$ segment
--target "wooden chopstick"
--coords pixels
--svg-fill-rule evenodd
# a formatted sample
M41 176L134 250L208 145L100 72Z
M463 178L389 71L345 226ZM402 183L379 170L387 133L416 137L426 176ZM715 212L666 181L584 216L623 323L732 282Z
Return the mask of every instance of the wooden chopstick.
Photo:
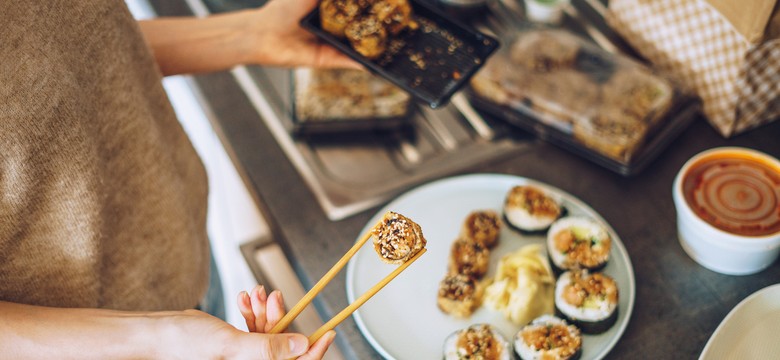
M409 266L426 252L426 248L423 248L411 258L399 266L397 268L367 291L352 303L313 333L309 338L309 344L312 344L328 331L331 330L348 317L374 295Z
M372 236L372 231L376 225L366 232L353 246L348 252L344 254L340 260L309 290L299 302L294 305L292 309L271 329L269 333L274 334L284 331L292 322L311 302L338 273L356 253Z

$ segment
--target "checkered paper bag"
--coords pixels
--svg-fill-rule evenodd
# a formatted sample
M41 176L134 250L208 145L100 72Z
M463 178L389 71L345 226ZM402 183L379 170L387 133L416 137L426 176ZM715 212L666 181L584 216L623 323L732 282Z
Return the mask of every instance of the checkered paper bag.
M678 80L702 99L703 111L710 122L725 138L777 119L780 115L780 7L775 0L754 0L740 1L718 0L609 0L607 22L619 33L643 56L659 68Z

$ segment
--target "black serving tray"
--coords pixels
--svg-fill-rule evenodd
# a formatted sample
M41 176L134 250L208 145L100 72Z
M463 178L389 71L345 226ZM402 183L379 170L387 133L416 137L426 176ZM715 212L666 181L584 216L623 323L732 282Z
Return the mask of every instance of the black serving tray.
M356 52L346 39L341 39L323 30L320 24L319 6L300 21L301 26L360 63L372 72L384 78L428 104L433 109L446 104L454 93L467 83L473 74L484 64L486 60L499 46L498 40L464 25L456 20L451 19L441 10L421 0L410 0L414 20L421 26L415 31L405 30L395 40L400 47L373 60L369 59ZM389 45L389 50L397 47Z

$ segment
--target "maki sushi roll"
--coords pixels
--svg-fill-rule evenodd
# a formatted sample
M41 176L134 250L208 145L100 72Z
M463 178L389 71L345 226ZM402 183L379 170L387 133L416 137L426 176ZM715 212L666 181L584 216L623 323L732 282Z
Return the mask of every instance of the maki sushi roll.
M482 288L476 279L471 276L460 274L448 274L440 283L437 298L437 305L445 313L461 318L469 317L480 304L482 295Z
M454 241L451 247L448 268L449 273L456 273L474 276L480 278L486 274L489 268L490 254L490 250L481 243L465 238L459 238Z
M501 227L502 223L497 213L491 210L481 210L471 212L464 221L462 228L461 237L473 240L482 244L488 248L492 248L496 246L498 242Z
M522 232L538 232L546 229L563 214L564 209L561 205L559 200L545 190L535 186L523 185L525 186L514 186L508 193L505 199L503 212L506 222L514 228Z
M517 357L522 360L576 360L580 358L582 351L582 336L580 331L576 326L569 324L564 320L552 315L542 315L534 320L529 324L523 327L517 334L514 340L514 350Z
M558 273L568 270L579 269L587 269L593 271L602 269L608 261L611 249L611 238L605 227L590 219L581 217L566 217L555 222L547 233L547 246L553 269Z
M391 264L401 265L413 257L425 247L427 242L419 225L410 219L396 212L389 211L383 217L377 225L370 231L373 238L373 242L374 248L382 261Z
M585 270L566 271L561 275L556 283L555 296L555 306L558 313L580 328L585 334L597 334L605 332L616 322L618 313L618 287L614 279L602 273L594 273L590 274Z
M510 360L512 356L509 344L501 334L492 326L488 324L476 324L464 329L459 330L452 334L445 340L444 349L444 360L478 359L503 360Z

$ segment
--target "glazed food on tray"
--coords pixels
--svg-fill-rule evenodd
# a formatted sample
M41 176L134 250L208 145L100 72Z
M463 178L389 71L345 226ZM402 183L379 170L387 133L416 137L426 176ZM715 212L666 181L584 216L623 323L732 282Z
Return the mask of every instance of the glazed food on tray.
M514 339L514 350L516 355L522 360L535 360L539 359L560 360L574 360L579 358L582 353L582 336L580 331L576 326L569 324L564 320L552 315L542 315L523 327L517 334Z
M556 283L555 296L555 309L567 319L578 326L585 334L597 334L605 332L616 322L618 313L618 300L619 294L617 283L609 276L602 273L595 273L589 274L587 270L566 271L561 275Z
M410 219L400 214L390 211L385 214L378 225L374 227L371 231L374 241L374 247L377 253L383 261L392 264L402 264L411 258L426 246L426 240L419 225Z
M470 213L464 221L461 236L468 239L478 242L488 248L492 248L496 246L498 242L501 227L502 223L497 213L492 210L478 210Z
M533 232L545 230L556 220L563 214L563 209L558 199L548 192L538 187L530 185L523 185L521 186L514 186L507 194L504 203L504 216L508 224L517 229L523 232Z
M481 304L482 292L482 287L478 280L472 276L461 274L448 274L440 283L437 298L437 306L444 312L453 316L461 318L466 318L470 316L477 307Z
M673 102L674 88L671 82L654 74L645 66L626 57L612 55L562 29L535 29L516 33L508 38L509 46L495 55L471 81L472 92L479 101L475 105L508 114L516 113L518 117L529 115L539 122L566 135L571 142L616 161L627 163L658 126ZM500 107L510 108L510 112L503 112Z
M502 257L498 263L495 275L485 290L483 302L486 308L501 312L509 320L518 325L522 325L541 315L554 313L554 293L555 279L546 258L543 254L541 245L532 243Z
M410 109L410 95L389 82L366 71L347 69L321 69L299 68L294 71L294 112L297 122L324 122L328 121L345 123L349 121L360 120L379 122L388 119L397 119L406 116Z
M492 326L488 324L476 324L464 329L459 330L452 334L445 340L444 349L444 360L478 359L509 360L512 358L510 345L502 335Z
M414 29L418 27L417 23L412 20L412 8L407 0L323 0L320 4L320 21L322 29L340 38L346 38L354 49L362 55L370 59L375 59L382 55L388 47L390 37L408 28Z
M592 271L602 269L608 261L611 249L611 238L604 226L590 219L582 217L568 217L557 220L550 228L547 235L547 244L548 254L552 262L553 269L557 272L575 269L588 269Z

